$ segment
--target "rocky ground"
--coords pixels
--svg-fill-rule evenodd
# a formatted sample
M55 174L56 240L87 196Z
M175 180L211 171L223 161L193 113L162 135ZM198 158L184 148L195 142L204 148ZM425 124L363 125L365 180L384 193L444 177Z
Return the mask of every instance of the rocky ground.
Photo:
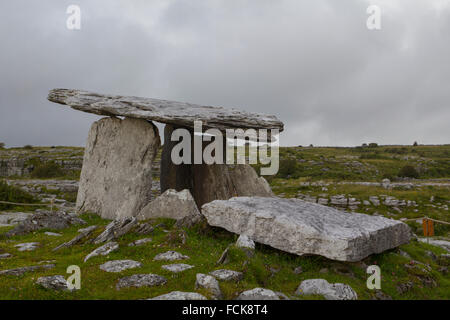
M445 176L445 165L440 177L428 177L424 168L432 168L443 159L448 161L447 146L440 149L419 150L420 156L409 161L415 165L421 163L423 179L401 180L391 176L391 181L383 181L385 161L393 161L398 168L403 166L408 153L398 160L385 158L400 155L381 152L383 159L360 159L352 150L344 151L337 147L333 154L329 149L313 148L293 148L288 153L300 164L306 163L303 176L296 176L296 170L287 176L279 176L270 180L273 191L279 196L290 198L294 197L344 210L384 216L395 219L414 219L407 222L418 237L406 245L353 263L336 262L319 256L296 256L259 244L254 244L224 230L203 224L190 228L178 228L172 219L157 219L137 223L129 221L111 227L110 222L92 214L83 214L81 223L72 217L77 188L77 179L67 180L64 176L47 179L36 179L27 174L7 178L7 183L34 195L39 203L48 204L35 211L36 207L13 207L0 211L0 299L164 299L177 298L206 299L450 299L450 283L448 272L450 243L448 226L435 224L436 237L423 240L420 217L426 216L447 222L450 202L450 175ZM369 290L366 285L368 265L380 265L382 275L381 290ZM69 290L65 281L70 275L65 272L69 265L78 265L81 270L81 290ZM337 161L336 168L348 165L352 178L336 178L330 159ZM27 232L5 237L20 224L26 226ZM46 221L53 202L53 213L60 212L58 221ZM154 196L160 193L157 179L153 187ZM13 153L27 156L29 151L18 149ZM283 150L281 159L285 159L287 150ZM315 175L317 166L321 175ZM116 230L112 234L104 230ZM331 172L328 176L321 173Z

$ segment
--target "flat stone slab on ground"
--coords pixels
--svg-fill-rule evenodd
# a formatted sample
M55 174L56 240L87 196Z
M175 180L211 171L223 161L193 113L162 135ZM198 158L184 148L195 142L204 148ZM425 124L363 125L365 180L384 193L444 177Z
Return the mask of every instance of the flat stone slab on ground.
M12 257L12 255L8 253L3 253L5 254L0 254L0 259L6 259Z
M165 294L149 299L150 300L207 300L207 298L200 294L199 293L191 292L172 291L172 292Z
M189 269L194 268L194 266L186 264L172 264L168 265L165 265L161 266L162 269L176 273L182 272Z
M419 238L418 239L418 240L424 243L428 243L432 245L437 246L441 248L450 252L450 241L443 240L439 239Z
M18 249L18 251L34 251L39 245L39 243L37 242L31 242L29 243L23 243L15 245Z
M202 121L204 128L217 128L223 131L230 128L277 129L283 132L283 123L274 116L269 115L245 112L234 109L227 109L220 107L204 106L188 103L148 98L102 94L79 90L63 89L54 89L49 92L48 100L57 103L70 106L74 109L99 115L112 116L121 116L155 121L165 123L178 125L183 127L194 128L194 121Z
M158 261L162 260L163 261L172 261L189 259L189 256L183 255L175 251L166 251L168 252L158 254L155 256L153 260Z
M130 276L119 279L115 289L119 290L123 288L136 287L148 287L164 285L167 283L167 279L162 276L154 274L137 274Z
M50 232L45 232L44 234L49 236L53 236L57 237L62 236L62 234Z
M147 243L152 242L152 238L145 238L141 239L134 241L128 244L130 245L127 245L131 247L134 246L141 246Z
M239 281L243 279L243 274L244 273L231 270L224 269L220 269L208 273L217 279L223 281Z
M115 251L119 248L119 244L116 242L109 242L104 245L96 249L89 254L85 257L84 262L85 262L91 258L100 255L105 256L114 251Z
M113 273L121 272L128 269L138 268L142 266L143 265L139 262L132 260L112 260L114 261L109 261L105 263L100 266L100 269L107 272L115 272Z
M53 276L41 277L37 279L36 284L40 285L45 288L47 289L59 291L67 291L69 290L66 279L61 275L57 275Z
M0 271L0 275L7 275L20 276L28 272L31 272L44 269L45 270L51 269L55 267L55 265L53 264L44 264L46 265L31 266L5 270Z
M299 286L296 291L296 295L320 295L324 296L328 300L357 300L357 294L350 286L345 284L339 283L330 284L326 280L322 279L309 279L301 282Z
M299 255L310 254L321 255L333 260L346 261L358 261L372 254L381 252L409 242L411 235L410 228L402 222L381 217L361 214L344 212L333 208L297 199L291 199L256 197L236 197L229 200L216 200L203 206L202 212L210 225L224 228L234 233L247 235L257 242L265 244L284 251Z
M280 300L280 295L277 293L271 290L263 288L253 288L255 289L245 291L240 294L236 299L237 300Z

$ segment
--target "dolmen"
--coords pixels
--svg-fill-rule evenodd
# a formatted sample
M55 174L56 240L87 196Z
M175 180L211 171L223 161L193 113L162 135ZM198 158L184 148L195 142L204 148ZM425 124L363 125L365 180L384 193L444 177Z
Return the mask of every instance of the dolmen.
M381 217L340 211L333 208L296 199L283 199L274 196L266 180L258 175L254 169L246 163L231 164L218 150L227 147L227 141L216 143L214 151L202 139L198 145L198 122L202 123L201 135L210 137L208 141L214 140L228 130L247 130L249 140L256 142L273 141L284 126L275 116L209 106L147 98L100 94L86 91L66 89L52 89L47 100L85 112L106 116L93 124L88 135L80 180L76 206L78 212L94 212L107 219L118 219L134 217L141 220L159 217L169 217L181 220L191 217L204 216L209 224L248 237L257 242L297 255L314 254L341 261L358 261L372 254L396 247L411 240L409 226L401 222ZM180 137L180 130L188 133L194 149L202 154L209 152L211 156L224 161L198 161L196 154L180 152L180 157L193 161L181 162L173 161L173 156L179 145L174 136ZM160 185L162 196L152 201L152 177L153 163L161 145L158 129L153 122L164 123L164 143L161 156Z

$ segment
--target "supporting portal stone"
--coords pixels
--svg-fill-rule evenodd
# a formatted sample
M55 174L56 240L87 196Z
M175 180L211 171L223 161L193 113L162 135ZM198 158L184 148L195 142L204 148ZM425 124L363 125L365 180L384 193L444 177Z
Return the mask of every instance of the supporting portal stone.
M151 199L152 164L160 144L160 140L157 127L147 120L126 118L122 120L118 118L103 118L93 124L90 130L86 146L77 199L77 211L82 212L95 212L103 218L113 219L136 216L140 211Z
M164 144L161 159L161 175L160 180L161 192L171 189L178 191L189 189L199 208L204 204L216 200L227 200L233 197L240 196L252 196L271 197L273 194L267 181L263 178L258 176L254 169L250 165L202 164L197 165L191 164L185 164L177 165L173 164L171 157L171 153L174 146L180 142L171 142L172 132L178 128L171 125L166 125L164 132ZM191 149L194 150L193 145L194 141L191 141ZM191 137L193 137L193 133L191 129L183 128L191 131Z

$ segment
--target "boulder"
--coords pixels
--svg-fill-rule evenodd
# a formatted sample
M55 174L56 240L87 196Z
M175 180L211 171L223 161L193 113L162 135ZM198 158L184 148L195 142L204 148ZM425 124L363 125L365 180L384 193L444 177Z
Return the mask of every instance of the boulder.
M325 299L330 300L357 300L357 295L355 291L349 286L345 284L340 283L330 284L326 280L322 279L309 279L301 282L296 292L297 295L322 295Z
M35 213L29 216L24 220L18 224L15 228L7 232L6 235L8 237L19 235L23 235L39 230L44 229L61 230L69 227L72 225L81 225L87 223L83 220L61 211L59 212L54 212L48 211L40 210Z
M116 287L117 291L123 288L137 287L135 288L144 287L148 287L165 285L167 283L167 279L159 275L153 274L137 274L119 279Z
M359 261L373 253L379 253L409 242L411 235L409 227L404 223L382 217L353 213L344 212L333 208L297 199L291 199L255 197L237 197L229 200L218 200L205 204L202 208L202 212L210 225L224 228L231 232L247 235L257 242L265 244L284 251L299 255L310 254L321 255L333 260L346 261Z
M212 275L200 274L200 273L196 275L195 289L206 289L211 295L214 299L221 299L223 296L218 282Z
M156 218L167 218L179 220L184 218L194 216L201 220L201 215L193 198L190 192L186 189L179 192L173 189L169 189L145 206L140 212L137 218L141 220L144 220Z
M155 297L148 300L207 300L207 298L200 294L199 293L191 292L172 291L172 292Z
M130 217L128 218L116 219L107 225L105 229L93 242L97 244L117 239L129 232L138 225L138 220L134 217Z
M153 260L156 261L172 261L189 259L189 257L185 255L183 255L175 251L166 251L168 252L158 254L155 256Z
M94 212L107 219L123 218L136 216L140 211L151 199L152 164L160 144L160 140L156 126L145 120L127 118L123 120L116 118L103 118L92 125L87 141L80 180L76 207L79 212Z

